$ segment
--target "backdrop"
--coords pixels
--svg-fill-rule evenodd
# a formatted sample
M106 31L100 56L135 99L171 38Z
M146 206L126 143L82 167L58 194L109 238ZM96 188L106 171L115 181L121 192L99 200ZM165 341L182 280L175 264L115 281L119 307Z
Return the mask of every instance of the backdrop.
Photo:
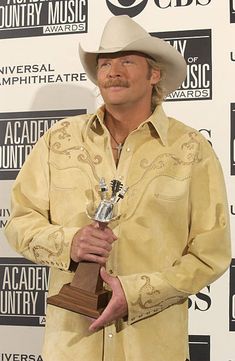
M91 112L102 102L96 89L88 79L80 63L78 55L78 43L89 49L97 48L104 24L112 15L127 14L144 27L153 35L163 38L179 50L185 58L188 65L187 78L179 90L170 95L165 103L166 112L200 131L212 145L221 161L227 186L231 223L232 241L235 233L235 203L234 199L235 151L235 94L234 90L235 62L235 0L57 0L0 0L0 232L0 361L40 361L45 321L45 306L48 283L49 269L30 263L12 250L4 239L3 230L9 216L11 186L26 157L39 137L52 125L59 120L69 115ZM229 270L221 279L190 298L189 305L190 322L189 326L191 361L235 361L235 251L233 243L233 261Z

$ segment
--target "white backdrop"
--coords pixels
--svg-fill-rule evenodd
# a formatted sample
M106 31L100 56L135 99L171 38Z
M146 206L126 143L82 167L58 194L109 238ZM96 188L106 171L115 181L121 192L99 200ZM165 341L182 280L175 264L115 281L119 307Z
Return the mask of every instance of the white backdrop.
M0 7L0 267L0 361L15 361L42 360L40 355L42 344L45 320L44 313L44 303L46 295L46 277L42 267L33 265L24 260L9 247L3 235L3 228L9 216L10 202L10 192L13 181L26 156L39 136L55 122L70 114L92 112L101 102L97 89L87 78L78 58L78 45L80 41L87 50L97 48L104 24L112 15L127 14L154 35L161 36L182 51L188 64L188 77L182 88L170 97L164 106L167 113L201 131L212 144L222 164L224 171L231 217L231 227L232 241L235 233L235 204L234 200L235 150L234 144L235 132L235 94L234 90L235 68L235 0L229 0L96 0L0 0ZM191 357L192 361L235 361L235 250L233 241L233 261L229 271L218 281L191 298L190 304L190 322L189 326Z

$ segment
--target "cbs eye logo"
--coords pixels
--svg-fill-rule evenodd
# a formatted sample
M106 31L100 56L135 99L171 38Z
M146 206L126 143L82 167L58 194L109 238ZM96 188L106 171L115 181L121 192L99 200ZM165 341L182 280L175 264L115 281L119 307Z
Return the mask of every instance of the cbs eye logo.
M148 1L149 0L111 0L106 0L106 4L109 9L115 16L120 15L127 15L130 17L134 17L141 13L146 6Z
M120 15L127 15L131 17L134 17L142 12L145 7L146 7L148 0L106 0L106 4L109 9L115 16ZM192 5L201 6L205 6L210 4L212 0L168 0L168 2L166 5L165 0L154 0L155 5L160 9L167 9L173 7L184 7ZM231 1L235 1L235 0L229 0Z

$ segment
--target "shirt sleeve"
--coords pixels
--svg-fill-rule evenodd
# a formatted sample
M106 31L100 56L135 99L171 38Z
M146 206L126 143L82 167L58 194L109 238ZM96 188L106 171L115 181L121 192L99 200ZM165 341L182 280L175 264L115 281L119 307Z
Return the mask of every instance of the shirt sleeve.
M218 278L225 272L229 265L231 260L231 251L229 221L227 199L222 169L218 160L213 150L207 141L203 139L202 144L202 157L201 161L193 166L191 177L189 196L189 212L190 216L188 240L184 254L179 258L172 265L161 272L141 274L136 274L125 276L119 276L128 304L128 323L130 324L147 317L160 312L176 303L184 302L189 295L197 293L201 289L214 281Z
M11 216L5 228L5 234L10 244L15 250L26 258L36 263L44 264L64 270L68 270L70 265L70 250L73 237L78 230L76 227L63 227L57 224L50 223L50 203L49 199L50 183L50 175L48 163L49 154L48 147L49 132L47 132L36 144L25 162L14 183L12 191L11 202Z

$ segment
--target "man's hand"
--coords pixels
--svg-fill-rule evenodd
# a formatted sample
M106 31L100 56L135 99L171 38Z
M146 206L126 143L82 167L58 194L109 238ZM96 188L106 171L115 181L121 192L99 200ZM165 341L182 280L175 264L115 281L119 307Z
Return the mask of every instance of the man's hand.
M87 261L95 262L104 265L109 257L110 252L112 248L112 244L117 238L109 227L105 227L101 229L98 222L95 222L82 228L77 232L73 238L72 242L71 253L71 258L74 262Z
M104 282L108 284L111 288L113 292L110 301L105 309L99 318L97 319L90 325L89 330L94 332L98 330L112 322L126 316L128 312L128 307L124 292L122 288L121 284L118 278L109 275L106 271L104 267L102 267L100 273L101 276Z

